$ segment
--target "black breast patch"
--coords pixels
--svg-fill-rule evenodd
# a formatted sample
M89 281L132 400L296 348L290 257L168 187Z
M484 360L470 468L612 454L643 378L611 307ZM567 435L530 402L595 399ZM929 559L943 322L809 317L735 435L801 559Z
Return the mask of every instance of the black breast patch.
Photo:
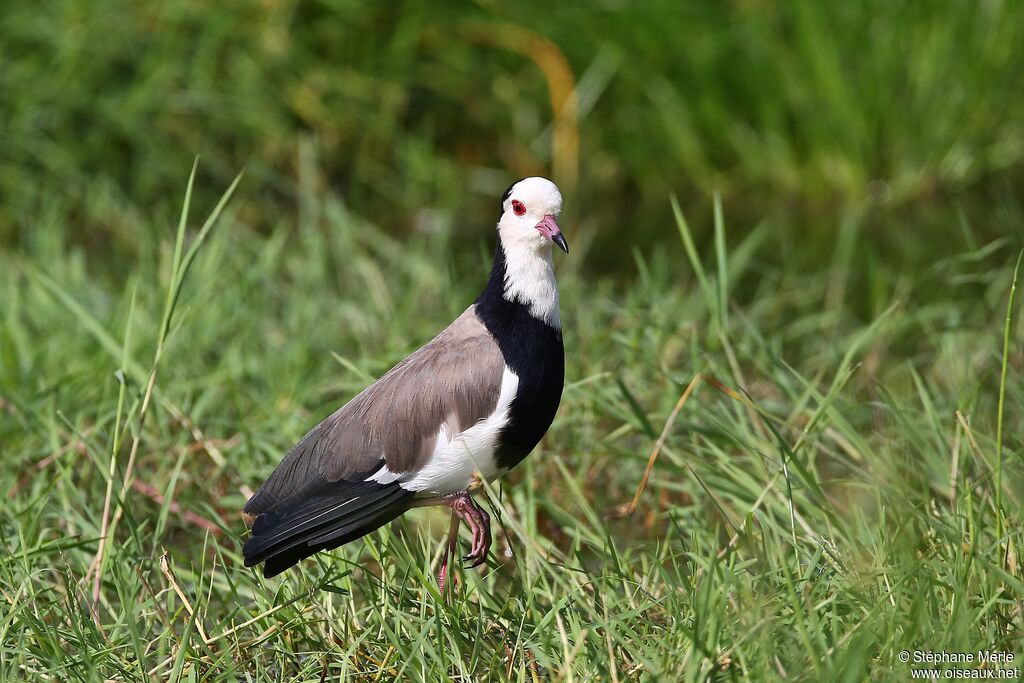
M561 331L530 315L528 307L521 302L506 300L503 295L505 260L500 244L496 250L494 266L488 286L476 303L476 313L496 340L507 366L518 378L517 391L509 410L509 421L502 431L495 456L499 467L511 468L520 462L539 442L551 424L560 402L564 381L564 351Z

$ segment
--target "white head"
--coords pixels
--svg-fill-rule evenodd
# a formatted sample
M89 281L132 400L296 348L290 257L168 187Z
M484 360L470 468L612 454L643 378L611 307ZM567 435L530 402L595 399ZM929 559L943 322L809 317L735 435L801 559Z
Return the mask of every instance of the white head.
M568 245L555 220L562 209L562 197L556 185L543 177L527 177L512 185L502 198L502 215L497 227L500 241L505 254L506 268L504 283L504 297L509 300L516 300L526 305L533 316L560 330L558 305L559 297L552 264L551 243L556 244L568 254Z
M568 246L556 222L562 208L562 196L554 183L542 177L527 177L510 186L502 198L502 216L498 224L498 232L507 253L512 249L521 248L539 252L549 247L552 241L568 254Z

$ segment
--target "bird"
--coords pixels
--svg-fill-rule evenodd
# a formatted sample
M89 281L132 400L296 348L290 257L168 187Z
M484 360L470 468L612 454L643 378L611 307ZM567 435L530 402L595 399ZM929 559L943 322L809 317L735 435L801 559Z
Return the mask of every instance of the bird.
M245 567L263 566L264 577L274 577L318 552L337 548L377 529L414 508L436 505L452 509L448 537L437 577L439 590L444 593L451 558L456 554L459 525L464 521L472 532L471 548L463 560L472 568L487 562L491 543L489 514L471 497L483 480L493 481L520 463L538 444L552 423L561 399L565 370L558 288L554 271L553 244L568 254L569 246L557 222L563 205L559 187L544 177L525 177L512 184L502 195L493 265L480 296L444 330L310 430L286 455L241 511L251 534L242 547Z

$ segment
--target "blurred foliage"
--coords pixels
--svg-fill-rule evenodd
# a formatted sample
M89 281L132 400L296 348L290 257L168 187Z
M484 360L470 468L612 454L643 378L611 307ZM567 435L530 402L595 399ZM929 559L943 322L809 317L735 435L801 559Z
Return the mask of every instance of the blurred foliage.
M758 0L628 3L427 3L273 0L258 2L7 1L0 22L0 244L31 248L33 227L49 215L72 214L75 240L115 256L136 254L140 214L156 215L172 226L181 181L196 154L204 157L199 187L214 192L247 166L245 220L261 231L273 230L298 210L297 177L305 171L320 192L337 193L350 209L399 236L415 230L453 230L479 245L480 226L495 220L495 195L518 176L562 171L555 180L566 186L569 220L593 247L593 264L605 270L625 263L630 243L644 246L675 238L666 197L678 192L704 234L712 191L720 191L740 234L762 219L772 223L776 259L819 260L830 253L839 216L869 226L881 255L926 262L943 255L944 238L961 234L949 206L955 203L986 238L1007 233L1023 214L1015 188L1024 180L1024 4L997 0L930 3L879 0L851 3ZM549 91L550 64L564 58L575 77L579 158L552 159L552 103L563 104L569 92Z

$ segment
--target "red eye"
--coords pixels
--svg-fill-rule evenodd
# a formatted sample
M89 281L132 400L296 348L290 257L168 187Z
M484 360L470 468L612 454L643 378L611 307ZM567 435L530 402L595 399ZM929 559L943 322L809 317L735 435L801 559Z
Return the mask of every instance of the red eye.
M526 212L526 207L521 201L517 200L513 200L511 204L513 212L518 216L523 216Z

